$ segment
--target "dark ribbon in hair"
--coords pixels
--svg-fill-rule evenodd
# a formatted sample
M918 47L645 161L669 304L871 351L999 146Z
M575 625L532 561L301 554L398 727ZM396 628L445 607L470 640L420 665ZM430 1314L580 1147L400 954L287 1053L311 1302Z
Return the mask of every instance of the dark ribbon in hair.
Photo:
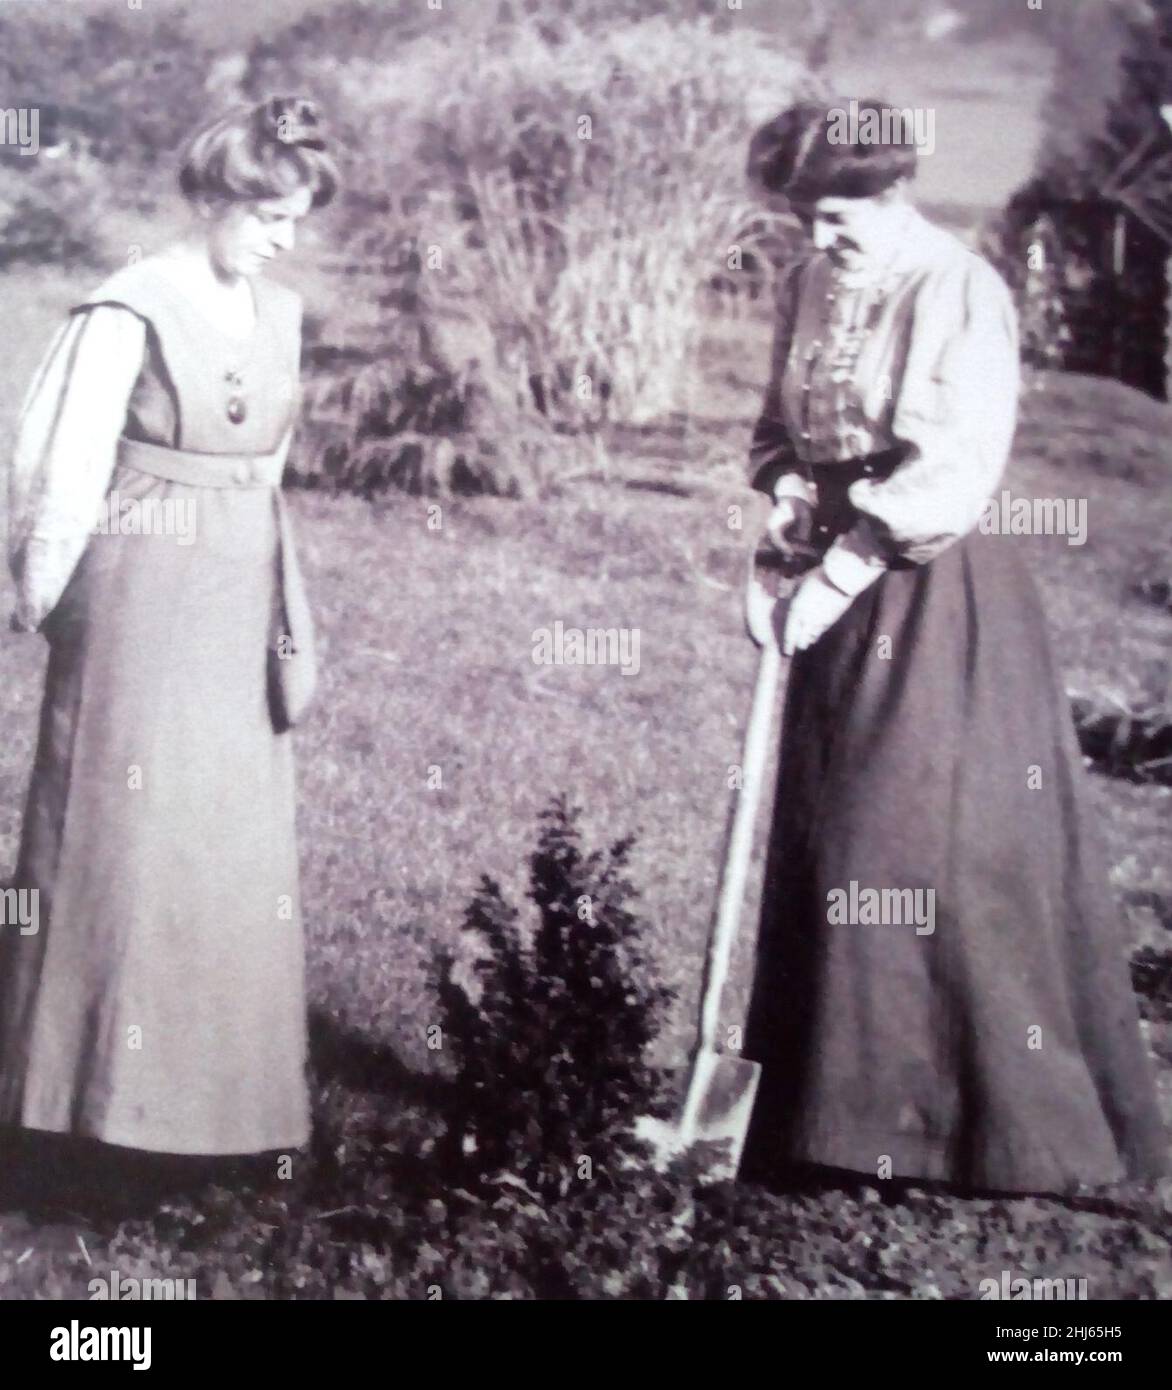
M313 102L305 98L293 97L272 97L258 109L262 127L273 140L284 145L297 146L324 151L326 145L317 108Z

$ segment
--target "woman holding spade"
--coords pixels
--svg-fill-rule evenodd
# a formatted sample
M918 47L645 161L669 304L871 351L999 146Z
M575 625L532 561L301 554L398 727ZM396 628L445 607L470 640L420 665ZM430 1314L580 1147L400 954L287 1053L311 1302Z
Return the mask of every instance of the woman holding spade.
M1080 754L1035 585L1013 542L977 530L985 503L1001 481L1014 433L1019 371L1015 314L1008 288L988 263L923 218L906 197L917 159L912 136L876 144L841 138L834 105L799 104L770 122L752 139L749 175L797 215L812 245L782 277L769 387L753 443L754 486L772 500L769 533L781 551L810 565L778 619L783 652L792 657L755 982L744 1053L764 1066L742 1174L778 1183L811 1164L886 1179L932 1180L969 1189L1046 1193L1164 1173L1165 1143L1106 869L1088 812ZM884 130L899 130L898 113L882 102L864 102Z

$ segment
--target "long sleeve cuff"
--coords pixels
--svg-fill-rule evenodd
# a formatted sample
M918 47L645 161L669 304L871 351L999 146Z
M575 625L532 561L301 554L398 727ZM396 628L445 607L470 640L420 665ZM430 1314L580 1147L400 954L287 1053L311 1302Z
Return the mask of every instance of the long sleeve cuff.
M39 631L40 624L44 621L44 616L28 609L24 600L18 599L10 613L9 622L9 631L24 634L33 634Z
M789 472L779 476L773 485L772 494L775 503L787 498L802 500L812 507L817 505L817 492L813 482L798 473Z
M788 441L780 447L767 439L761 439L759 425L758 434L750 451L751 470L749 484L753 490L775 499L779 495L776 489L787 478L802 479L800 466L788 447Z
M823 557L822 570L831 584L845 594L856 596L877 580L888 568L883 551L867 526L861 523L836 539Z
M23 547L17 574L16 596L10 619L10 627L17 632L32 633L40 631L44 622L56 604L64 587L62 576L69 578L88 539L88 532L79 529L54 535L37 532L28 537Z

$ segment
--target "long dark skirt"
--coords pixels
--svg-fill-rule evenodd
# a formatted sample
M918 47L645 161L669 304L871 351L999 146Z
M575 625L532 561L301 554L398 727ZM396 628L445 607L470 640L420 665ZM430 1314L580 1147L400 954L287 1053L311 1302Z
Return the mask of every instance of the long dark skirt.
M782 734L781 761L745 1055L764 1062L762 1086L746 1157L748 1171L778 1171L800 1163L1009 1191L1050 1191L1157 1176L1165 1170L1165 1141L1130 982L1122 930L1085 800L1084 770L1035 585L1011 542L975 533L923 566L891 570L858 598L840 621L793 662Z

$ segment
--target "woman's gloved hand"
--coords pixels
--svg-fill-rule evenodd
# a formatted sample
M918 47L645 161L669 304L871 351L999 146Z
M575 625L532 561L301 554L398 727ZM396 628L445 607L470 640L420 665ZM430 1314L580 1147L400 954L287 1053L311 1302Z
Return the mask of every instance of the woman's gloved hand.
M784 497L775 503L766 526L766 533L772 545L786 558L796 558L811 555L815 552L812 544L813 528L813 508L806 500L796 497Z
M834 586L820 567L811 571L802 579L785 609L781 651L787 656L806 649L819 639L845 612L855 596L846 594Z

